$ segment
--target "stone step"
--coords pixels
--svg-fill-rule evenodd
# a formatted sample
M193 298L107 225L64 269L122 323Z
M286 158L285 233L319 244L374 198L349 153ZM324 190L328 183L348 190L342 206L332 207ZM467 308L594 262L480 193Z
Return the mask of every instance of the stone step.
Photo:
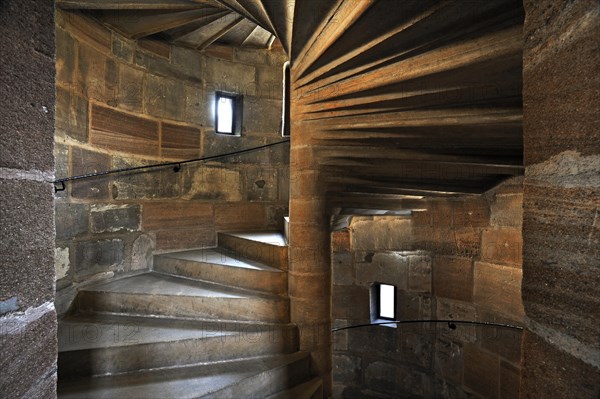
M153 399L232 398L264 398L278 391L284 390L309 378L309 356L304 351L291 354L243 359L233 361L208 363L190 366L144 371L111 376L75 380L59 381L58 388L58 398L63 399Z
M317 377L310 380L302 383L286 390L277 393L268 397L267 399L323 399L323 386L321 378Z
M253 260L284 270L288 270L288 254L287 241L282 233L275 231L261 231L259 232L229 232L225 233L221 232L218 233L218 245L233 252L240 257Z
M287 274L281 270L256 261L245 259L233 252L222 248L210 248L197 250L174 252L154 256L154 270L163 273L222 284L228 286L237 287L280 295L287 295Z
M193 318L239 321L256 321L276 323L289 323L289 299L279 296L228 287L154 272L150 272L117 280L89 286L79 292L74 303L74 311L82 313L94 312L152 316L188 317Z
M60 379L120 373L143 369L151 369L269 355L293 353L298 350L298 329L290 324L277 325L272 324L230 323L124 316L105 314L86 314L68 317L60 322L58 335L59 347L58 367Z

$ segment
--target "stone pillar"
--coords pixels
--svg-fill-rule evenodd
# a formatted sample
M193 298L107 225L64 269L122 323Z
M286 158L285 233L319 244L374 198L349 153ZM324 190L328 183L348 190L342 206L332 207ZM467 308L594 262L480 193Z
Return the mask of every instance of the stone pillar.
M525 162L523 241L523 277L522 288L527 326L523 341L521 398L558 397L597 398L600 394L600 351L598 340L600 333L600 172L600 54L597 47L600 34L600 4L595 0L554 1L526 0L525 4L526 16L524 30L524 140Z
M8 398L56 398L57 323L54 302L55 289L53 188L51 182L54 172L54 112L55 96L54 79L55 75L54 6L53 1L43 0L24 1L6 0L0 6L0 46L2 53L0 72L0 187L1 197L0 220L0 396Z
M302 120L292 93L291 116L290 192L289 292L291 303L291 322L297 324L300 330L300 349L311 352L311 367L313 373L323 378L325 398L331 396L332 377L331 348L331 286L329 217L325 204L325 194L318 159L318 150L312 138L315 127L308 122Z

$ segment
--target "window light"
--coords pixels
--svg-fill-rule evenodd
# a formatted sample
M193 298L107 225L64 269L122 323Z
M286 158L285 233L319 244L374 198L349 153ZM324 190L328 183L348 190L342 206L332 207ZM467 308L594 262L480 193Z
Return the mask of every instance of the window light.
M233 95L220 92L216 92L215 97L215 132L221 134L235 135L239 136L241 133L241 125L242 107L241 96Z
M396 312L395 308L396 302L396 291L395 286L386 284L379 284L378 307L378 318L388 320L395 320L396 316Z

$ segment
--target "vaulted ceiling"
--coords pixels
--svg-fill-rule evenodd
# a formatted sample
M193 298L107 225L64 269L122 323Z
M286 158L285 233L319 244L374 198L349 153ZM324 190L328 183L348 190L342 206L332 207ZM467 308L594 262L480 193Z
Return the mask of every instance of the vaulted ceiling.
M390 209L416 196L444 196L482 193L504 179L523 173L522 116L522 29L524 17L522 1L508 0L473 1L455 0L159 0L58 0L60 7L91 10L100 20L133 38L151 36L200 49L212 43L227 43L238 46L268 47L276 36L291 59L293 120L302 122L302 134L310 135L309 141L324 174L329 200L344 206Z

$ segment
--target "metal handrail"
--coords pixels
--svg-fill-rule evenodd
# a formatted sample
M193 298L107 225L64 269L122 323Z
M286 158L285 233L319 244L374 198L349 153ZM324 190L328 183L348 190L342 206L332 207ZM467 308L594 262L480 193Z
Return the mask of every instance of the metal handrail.
M365 327L380 325L397 324L408 324L431 323L440 323L447 324L449 329L456 330L458 324L478 325L483 326L507 328L512 329L523 330L523 327L506 324L490 322L483 322L464 320L459 320L447 319L445 320L392 320L373 323L361 324L342 327L332 329L332 332Z
M133 167L114 169L105 171L73 176L52 181L55 186L55 192L65 191L65 183L67 182L95 177L128 172L162 168L173 166L173 171L176 173L181 170L182 165L191 163L207 161L253 152L274 146L291 142L287 139L278 142L266 144L261 146L250 148L222 154L180 161L176 161L156 164ZM61 185L60 187L56 187L57 183Z

